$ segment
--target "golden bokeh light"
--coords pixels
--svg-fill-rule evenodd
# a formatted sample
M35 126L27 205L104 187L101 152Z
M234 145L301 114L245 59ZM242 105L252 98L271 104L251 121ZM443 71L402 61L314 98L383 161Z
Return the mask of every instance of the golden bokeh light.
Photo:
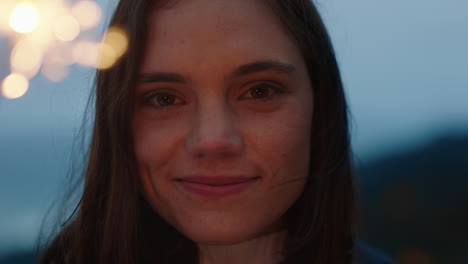
M112 67L128 49L128 39L127 35L124 30L117 27L111 27L104 36L99 49L99 57L97 67L99 69L107 69Z
M38 47L45 49L49 46L51 45L54 40L54 37L50 29L50 25L45 21L41 20L41 22L36 29L32 32L25 35L29 40L32 43Z
M72 7L71 12L72 14L77 20L81 26L82 30L85 30L94 27L98 24L101 19L102 13L100 6L96 2L87 0L82 0L77 3Z
M69 70L68 66L57 64L44 64L41 69L41 73L50 81L55 82L60 82L62 81L68 76Z
M8 33L11 29L9 22L11 14L15 7L15 2L12 0L0 0L1 4L0 13L0 34L4 33Z
M36 6L30 2L20 2L13 10L10 16L9 23L10 27L15 31L19 33L28 33L33 31L37 27L38 23L38 14Z
M118 59L118 55L116 51L113 47L108 44L104 42L104 43L101 44L101 46L97 68L102 69L108 69L112 67Z
M50 14L54 14L54 16L59 16L64 15L69 13L68 10L69 8L67 2L70 0L42 0L40 6L44 9L41 9L41 12L46 12Z
M9 75L3 80L2 85L2 95L7 98L10 99L15 99L20 97L24 95L27 91L29 87L29 81L23 75L15 73Z
M126 32L120 28L116 27L111 27L106 33L103 39L103 42L113 48L116 53L118 57L120 57L127 51L128 47L128 38Z
M9 63L11 70L14 74L10 75L2 82L1 91L6 98L16 98L22 96L29 87L29 80L35 77L40 70L44 77L53 82L60 82L68 76L70 67L75 64L100 69L107 69L113 66L128 49L128 37L124 30L116 27L111 27L100 41L87 37L87 41L79 40L81 33L98 25L102 19L103 11L99 4L94 0L78 0L74 1L62 0L0 0L0 37L7 37L12 46Z
M48 30L52 35L53 33L53 27L56 20L58 18L62 16L70 15L70 11L68 6L65 0L42 0L38 6L39 11L41 15L41 24L45 22L47 25Z
M72 50L73 60L74 58L75 63L88 67L97 67L97 60L99 53L99 45L100 44L89 41L80 41L75 44Z
M78 22L73 16L69 15L64 15L56 18L53 25L53 32L55 36L58 40L65 41L71 41L73 40L79 35L80 31L80 26Z
M20 73L21 74L28 78L32 78L38 71L40 67L42 60L42 51L35 45L25 38L24 38L17 42L11 53L10 64L12 72Z

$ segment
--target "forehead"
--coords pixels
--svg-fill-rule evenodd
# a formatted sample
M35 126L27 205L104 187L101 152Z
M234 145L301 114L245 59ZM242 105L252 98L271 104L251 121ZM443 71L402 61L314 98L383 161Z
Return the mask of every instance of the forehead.
M143 67L143 71L150 70L166 70L168 67L175 70L180 70L184 67L196 67L201 70L204 66L209 68L222 66L230 63L239 64L257 60L269 60L273 59L289 63L302 64L302 59L296 46L277 17L263 0L179 0L173 5L153 11L149 18L148 36Z

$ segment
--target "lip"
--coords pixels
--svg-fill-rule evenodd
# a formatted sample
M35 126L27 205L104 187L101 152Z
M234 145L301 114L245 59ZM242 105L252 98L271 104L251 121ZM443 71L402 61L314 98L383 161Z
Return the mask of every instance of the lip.
M185 189L190 192L198 194L204 196L223 196L230 195L242 192L253 184L257 181L259 177L230 176L214 176L196 175L194 176L177 179L177 182Z
M253 180L254 179L259 178L257 177L233 176L229 176L215 175L211 176L205 175L193 175L188 177L178 178L177 180L194 183L202 184L219 186L220 185L224 185L237 184Z

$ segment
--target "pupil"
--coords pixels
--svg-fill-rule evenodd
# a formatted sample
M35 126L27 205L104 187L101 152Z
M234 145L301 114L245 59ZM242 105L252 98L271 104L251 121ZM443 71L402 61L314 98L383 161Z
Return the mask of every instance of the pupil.
M175 99L173 96L169 95L160 95L160 97L159 95L157 99L158 101L158 102L161 106L170 105L174 103Z
M253 89L253 93L251 93L254 98L261 98L266 96L267 94L268 96L268 89L267 89L264 87L257 87Z

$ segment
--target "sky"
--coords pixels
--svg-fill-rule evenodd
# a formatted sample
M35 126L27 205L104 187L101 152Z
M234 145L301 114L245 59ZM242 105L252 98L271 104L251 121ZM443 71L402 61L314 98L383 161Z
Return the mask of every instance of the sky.
M374 0L315 0L325 21L334 44L342 75L351 115L351 127L353 150L360 160L369 161L391 152L425 143L445 133L468 133L468 15L468 0L396 0L392 1ZM15 248L26 248L32 246L45 211L50 203L63 188L74 137L80 125L92 79L92 70L79 66L71 68L69 77L61 83L52 83L40 76L34 78L28 91L22 98L12 100L0 97L0 255ZM9 42L0 35L0 80L9 73L8 57ZM111 3L99 1L108 14L115 1Z

